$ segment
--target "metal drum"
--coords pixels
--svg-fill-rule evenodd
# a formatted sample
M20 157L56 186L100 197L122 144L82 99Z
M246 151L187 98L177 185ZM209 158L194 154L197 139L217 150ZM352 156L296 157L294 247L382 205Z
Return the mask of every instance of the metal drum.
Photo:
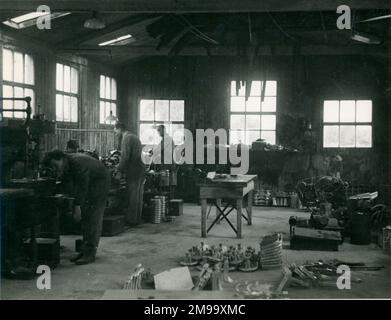
M159 181L159 185L162 187L165 187L170 185L170 174L169 170L163 170L159 172L159 177L160 177Z

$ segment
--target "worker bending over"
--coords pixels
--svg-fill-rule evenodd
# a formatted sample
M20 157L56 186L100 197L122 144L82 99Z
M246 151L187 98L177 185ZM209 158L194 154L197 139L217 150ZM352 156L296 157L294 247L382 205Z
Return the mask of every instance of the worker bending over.
M78 265L88 264L94 262L101 234L104 211L110 186L110 176L108 171L102 162L88 155L79 153L67 154L57 149L46 154L42 164L53 169L56 175L63 183L68 193L74 197L74 208L73 217L77 222L81 221L83 233L83 246L82 251L70 260Z

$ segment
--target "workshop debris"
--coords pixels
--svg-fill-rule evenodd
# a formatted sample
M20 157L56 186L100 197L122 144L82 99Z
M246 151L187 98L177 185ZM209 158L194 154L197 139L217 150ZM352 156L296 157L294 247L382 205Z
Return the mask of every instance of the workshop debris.
M290 243L290 248L293 250L310 250L333 251L338 251L338 246L341 242L341 234L337 231L321 230L295 227L291 236Z
M266 284L260 284L258 280L254 281L249 281L239 282L235 285L235 289L236 293L237 293L245 298L264 298L268 299L272 297L273 296L273 292L271 291L272 285Z
M129 275L128 279L125 281L123 290L138 290L143 289L143 285L146 286L151 286L153 283L153 276L151 272L143 267L142 264L138 264L140 265L137 265L133 273Z
M212 267L207 263L205 263L202 267L202 268L199 274L198 279L193 289L193 290L197 291L198 290L203 290L209 281L212 275L213 271Z
M262 269L268 269L281 268L282 262L282 233L276 233L274 234L265 236L261 239L260 246L260 263Z
M336 271L339 265L347 265L351 271L375 271L380 270L384 266L369 266L361 262L347 262L336 259L326 261L320 260L316 262L307 262L301 266L293 263L283 269L283 277L276 291L279 294L287 285L304 288L315 287L336 287L336 281L341 274ZM351 281L357 283L362 282L362 279L355 277L351 277Z

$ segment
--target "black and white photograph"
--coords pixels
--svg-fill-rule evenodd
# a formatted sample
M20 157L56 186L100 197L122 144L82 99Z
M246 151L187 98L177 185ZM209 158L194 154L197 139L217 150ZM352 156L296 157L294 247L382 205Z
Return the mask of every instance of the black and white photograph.
M0 0L0 181L1 267L0 300L127 300L139 303L133 312L138 315L179 317L225 315L248 317L250 303L257 309L262 300L287 300L391 300L391 0Z

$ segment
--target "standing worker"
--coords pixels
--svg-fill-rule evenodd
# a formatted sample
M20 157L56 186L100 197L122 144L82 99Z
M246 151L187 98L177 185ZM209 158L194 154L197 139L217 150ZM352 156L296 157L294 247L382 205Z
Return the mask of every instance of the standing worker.
M141 223L142 210L143 206L143 196L145 176L145 165L141 158L142 150L141 142L137 136L126 130L126 127L123 123L117 122L114 129L117 136L122 136L121 145L121 156L118 169L126 178L128 190L128 206L126 214L126 222L130 225L136 225Z
M73 216L76 222L81 221L83 232L83 246L82 251L70 260L78 265L88 264L94 262L102 230L103 217L108 193L110 186L110 174L102 162L88 155L76 153L67 154L59 150L54 150L46 154L43 161L43 165L51 168L59 179L63 182L69 194L75 198Z
M165 125L158 125L156 128L157 132L161 139L158 145L151 151L152 161L156 170L161 172L167 170L169 171L169 177L170 199L174 198L174 191L177 184L177 166L174 157L174 150L175 146L173 138L168 134Z

